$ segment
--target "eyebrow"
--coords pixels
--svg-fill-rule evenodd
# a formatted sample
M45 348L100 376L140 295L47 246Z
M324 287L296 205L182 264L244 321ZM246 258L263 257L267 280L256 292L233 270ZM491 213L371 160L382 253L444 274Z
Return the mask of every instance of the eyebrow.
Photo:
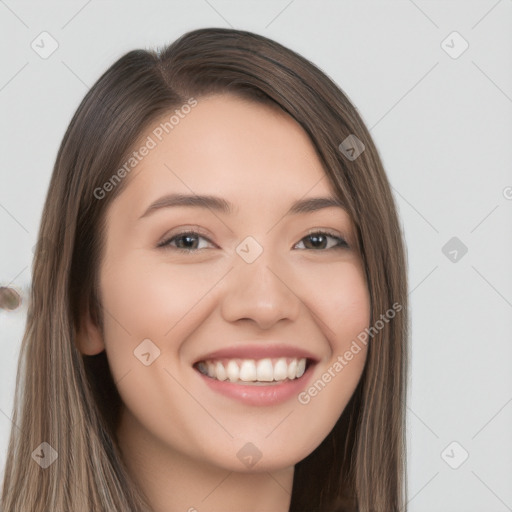
M141 216L140 220L159 210L172 207L186 207L207 208L221 213L230 214L234 213L234 205L226 200L219 197L208 195L169 194L159 198L151 204ZM293 203L285 216L293 215L312 212L331 207L336 207L345 209L344 204L338 199L334 197L317 197L313 198L301 199Z

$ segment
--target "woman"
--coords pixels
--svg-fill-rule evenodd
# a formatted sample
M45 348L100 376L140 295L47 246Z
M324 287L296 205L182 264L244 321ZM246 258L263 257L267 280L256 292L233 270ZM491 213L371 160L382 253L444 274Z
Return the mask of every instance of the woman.
M13 424L3 486L2 511L162 511L166 510L389 511L405 510L405 412L407 369L407 293L404 248L393 199L377 150L358 113L338 87L313 64L280 44L253 33L224 29L203 29L189 32L161 52L133 50L113 64L86 95L71 122L58 153L43 214L34 264L32 294L20 359Z

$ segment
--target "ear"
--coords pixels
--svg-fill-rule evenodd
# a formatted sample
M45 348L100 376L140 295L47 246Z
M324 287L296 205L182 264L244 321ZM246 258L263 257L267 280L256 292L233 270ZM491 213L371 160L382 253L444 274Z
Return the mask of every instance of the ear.
M91 313L91 306L89 302L81 319L80 328L76 335L76 346L83 355L97 355L105 349L103 338L103 331L97 309L101 305L94 304L92 314Z

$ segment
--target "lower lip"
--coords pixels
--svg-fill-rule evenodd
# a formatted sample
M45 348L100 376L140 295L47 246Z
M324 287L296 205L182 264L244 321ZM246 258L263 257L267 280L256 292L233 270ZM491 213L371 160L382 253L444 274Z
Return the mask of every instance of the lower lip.
M207 376L196 370L195 370L209 387L214 391L218 393L249 405L260 406L280 404L299 394L304 389L311 378L314 364L310 364L303 375L299 378L277 384L263 385L250 385L236 384L229 381L220 381Z

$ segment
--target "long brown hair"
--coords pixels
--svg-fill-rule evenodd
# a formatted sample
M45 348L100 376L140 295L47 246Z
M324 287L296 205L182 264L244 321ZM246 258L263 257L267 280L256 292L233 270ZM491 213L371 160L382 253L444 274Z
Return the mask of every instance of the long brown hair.
M384 323L369 339L366 365L354 394L332 431L315 451L296 464L290 511L342 511L383 512L406 510L405 435L406 386L408 369L408 319L405 253L395 205L379 154L357 110L334 82L308 60L276 42L251 32L217 28L193 30L160 51L134 50L121 57L97 81L80 104L64 136L56 160L44 208L33 266L33 283L18 367L14 408L1 503L3 512L70 512L142 512L151 510L147 499L129 475L121 457L115 433L121 401L103 352L93 357L80 354L75 341L83 313L88 309L101 327L102 309L98 297L98 271L105 236L105 213L111 201L123 190L123 181L100 201L94 192L112 177L145 129L158 118L195 98L217 93L231 93L281 108L299 123L311 139L328 177L355 224L371 300L371 326L393 305L399 305L395 318ZM364 144L364 151L355 159L341 144L352 135ZM49 449L46 442L58 456L47 469L35 462L38 453Z

